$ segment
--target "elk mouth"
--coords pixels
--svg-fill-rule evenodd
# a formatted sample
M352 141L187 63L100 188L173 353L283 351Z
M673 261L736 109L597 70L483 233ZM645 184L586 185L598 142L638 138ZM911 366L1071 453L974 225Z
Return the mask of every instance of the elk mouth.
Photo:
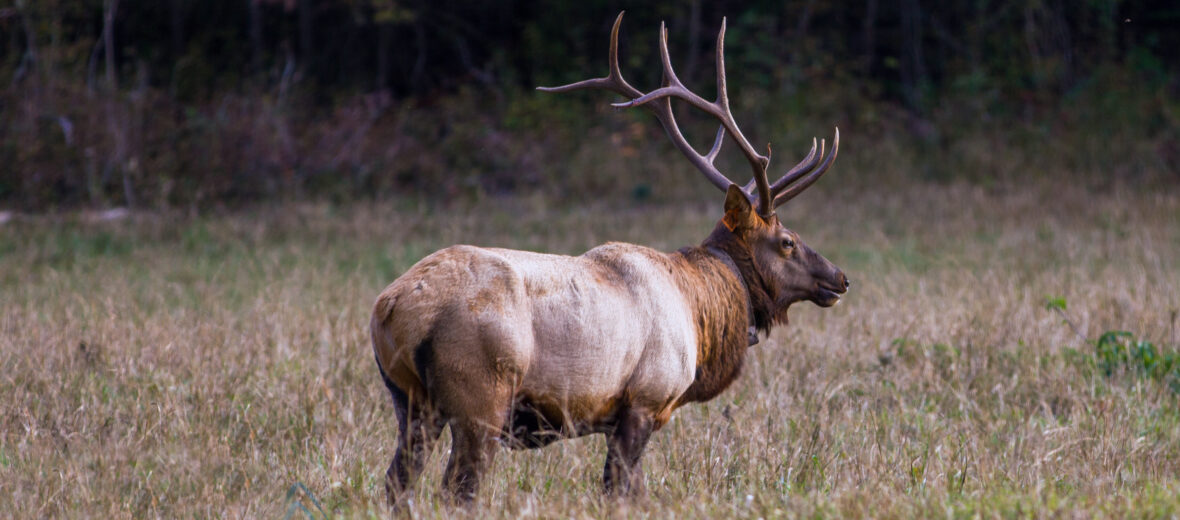
M839 302L842 294L846 292L846 288L822 284L818 284L815 291L810 299L816 304L821 307L831 307Z

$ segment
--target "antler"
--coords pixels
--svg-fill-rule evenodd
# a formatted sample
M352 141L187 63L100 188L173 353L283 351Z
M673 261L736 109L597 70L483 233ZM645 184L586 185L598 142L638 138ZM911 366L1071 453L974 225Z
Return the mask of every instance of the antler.
M713 163L720 148L722 133L720 129L718 135L710 152L703 156L696 152L686 140L677 125L669 101L665 99L658 103L642 105L656 116L675 145L705 176L712 184L725 191L732 182L719 171ZM565 92L584 89L602 89L609 90L631 99L639 98L644 94L625 81L619 67L617 54L619 29L624 13L620 12L611 31L609 59L609 72L606 77L590 79L558 87L538 87L538 90L549 92Z
M717 73L717 100L710 102L686 88L676 75L670 61L667 45L667 28L661 23L659 44L663 71L662 87L645 94L633 87L623 79L617 56L619 29L624 13L620 12L611 31L609 62L610 71L606 77L590 79L558 87L538 87L538 91L563 92L584 89L606 89L627 97L631 100L611 105L622 108L640 106L646 108L655 115L674 144L711 183L723 191L734 183L718 170L714 163L726 134L730 136L747 159L753 172L753 179L741 190L752 203L757 202L759 214L768 217L772 216L776 207L789 200L818 179L828 168L835 157L838 146L838 128L831 153L821 164L824 153L822 140L818 156L814 140L811 153L772 185L768 181L766 171L770 161L769 154L764 156L755 151L741 131L732 115L728 98L723 53L726 24L724 18L718 37L716 51ZM717 118L721 124L711 149L707 154L701 155L687 141L678 127L670 102L672 98L678 98L698 109Z

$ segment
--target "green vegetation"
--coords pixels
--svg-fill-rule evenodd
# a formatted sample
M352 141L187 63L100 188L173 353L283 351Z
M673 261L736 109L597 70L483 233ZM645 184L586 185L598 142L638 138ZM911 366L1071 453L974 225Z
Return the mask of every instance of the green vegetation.
M613 504L598 495L604 445L600 437L564 442L536 452L501 452L475 510L455 513L438 502L448 440L433 453L411 509L419 517L777 517L1054 516L1162 517L1180 513L1180 396L1169 389L1178 345L1173 316L1180 307L1180 199L1175 192L1119 189L1095 194L1083 186L1033 182L1018 190L957 183L914 183L879 189L842 182L840 166L823 181L780 211L785 221L853 277L853 292L836 308L794 307L790 324L753 349L746 371L735 386L707 405L683 408L655 438L645 458L649 496L630 504ZM127 221L91 222L80 216L23 217L0 228L0 457L0 509L19 517L285 516L382 515L383 478L397 429L389 398L374 369L366 326L372 300L384 285L428 252L456 242L577 253L606 240L632 241L668 250L699 241L713 225L719 201L637 205L621 202L560 205L532 197L474 202L460 210L406 200L346 205L280 205L217 216L134 214ZM1045 294L1056 295L1078 332L1045 306Z
M1136 341L1132 333L1125 331L1108 331L1101 336L1096 344L1096 356L1099 367L1107 377L1126 372L1141 377L1147 378L1166 385L1174 392L1180 394L1180 355L1175 350L1160 352L1152 342L1145 340Z
M1107 330L1094 342L1094 354L1092 358L1072 349L1065 350L1067 358L1083 367L1087 376L1091 375L1096 367L1107 378L1123 375L1145 378L1166 386L1175 393L1180 394L1180 353L1174 348L1159 348L1151 341L1144 339L1137 339L1132 332L1120 330ZM1046 302L1046 308L1055 311L1064 317L1064 321L1077 333L1082 335L1076 326L1065 313L1067 305L1065 297L1049 297ZM1171 321L1174 335L1178 310L1172 310Z

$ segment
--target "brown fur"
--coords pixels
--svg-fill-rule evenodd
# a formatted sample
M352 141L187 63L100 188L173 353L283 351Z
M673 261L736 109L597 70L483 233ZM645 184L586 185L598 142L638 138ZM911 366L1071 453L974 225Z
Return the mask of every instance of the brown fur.
M782 311L777 308L774 287L767 284L755 261L746 233L740 234L743 230L739 228L737 232L729 230L725 225L719 224L702 245L706 247L714 247L726 253L734 262L746 283L749 298L753 312L754 323L759 331L768 333L772 325L779 324Z
M693 383L678 401L677 407L689 402L706 401L713 398L730 385L740 374L747 348L747 326L749 319L745 302L747 295L742 283L722 261L701 247L681 249L673 260L679 260L676 271L678 284L683 294L690 298L690 306L694 311L694 321L697 331L697 369Z
M847 284L842 272L807 247L775 218L758 216L736 186L727 195L725 216L701 245L668 254L629 244L606 244L576 258L464 246L449 247L425 258L387 288L375 301L371 324L373 344L381 376L393 396L400 427L398 450L387 472L387 493L392 503L412 482L443 426L450 424L455 442L444 480L455 497L471 499L501 440L514 447L540 447L559 439L601 432L610 438L603 482L610 491L636 490L642 482L638 460L651 433L666 423L677 406L715 398L740 375L748 347L748 327L751 321L764 332L785 320L788 306L805 298L829 306ZM715 253L718 249L731 259L737 272Z

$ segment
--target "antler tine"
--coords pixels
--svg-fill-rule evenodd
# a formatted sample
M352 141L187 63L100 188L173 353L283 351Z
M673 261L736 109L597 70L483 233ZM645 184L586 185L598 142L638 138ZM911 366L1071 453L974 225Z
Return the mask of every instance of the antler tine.
M536 87L540 91L558 93L584 89L600 88L612 91L629 98L634 98L639 96L643 93L625 81L622 75L618 60L618 34L625 11L621 11L617 17L611 31L610 46L608 59L609 65L609 72L606 77L589 79L565 85L554 87ZM652 107L653 112L658 111Z
M674 144L706 177L710 182L723 191L727 190L729 185L734 183L717 169L714 163L722 142L725 129L724 121L718 132L718 136L708 154L702 156L689 144L679 128L669 98L660 98L654 103L649 103L653 98L638 104L638 99L645 96L640 96L627 103L613 103L612 106L619 107L642 106L652 110ZM708 104L703 99L687 90L680 81L671 65L670 56L667 46L667 26L661 21L659 44L663 74L663 89L677 86L695 97L701 102Z
M776 197L779 192L784 188L795 181L801 176L809 171L824 157L823 143L815 138L813 138L813 144L807 156L777 180L770 186L770 190L772 197ZM755 178L750 180L743 189L748 190L752 189L756 182ZM817 142L819 147L819 155L816 154L817 148Z
M811 169L819 160L816 156L816 151L818 140L813 137L813 145L807 156L799 163L771 185L770 188L772 195L776 195L782 188L794 180L800 173ZM742 188L748 192L756 186L756 179L752 179ZM820 157L823 155L821 150Z
M724 57L724 41L727 25L727 18L723 16L721 27L719 32L715 49L716 75L718 103L725 112L729 113L729 104L727 86L727 81Z
M705 157L711 164L713 164L719 152L724 140L725 132L724 126L720 126L718 129L713 146Z
M659 41L658 40L661 60L661 64L664 76L664 86L676 85L683 86L671 65L667 42L668 40L668 34L665 22L661 21Z
M807 156L771 185L771 194L776 195L783 189L795 181L800 177L815 167L824 156L824 144L813 137L813 144ZM818 143L818 155L817 152L817 141Z
M766 176L766 168L770 160L756 151L742 133L732 115L728 100L724 62L724 39L726 23L723 19L716 50L718 97L716 101L709 102L685 87L676 75L672 67L667 47L666 27L661 26L660 50L666 85L630 101L612 104L621 108L645 105L654 100L676 97L720 120L723 127L737 144L750 163L758 189L757 197L760 214L767 215L773 213L772 196ZM748 190L744 190L751 200L755 199L754 195Z
M610 40L608 60L609 72L607 77L617 78L620 83L627 86L629 90L639 93L638 89L632 87L623 80L618 58L618 37L621 24L625 11L620 11L612 28Z
M831 152L822 163L804 177L777 194L774 199L774 206L777 207L790 200L796 196L820 178L829 168L836 157L838 152L839 140L839 129L836 128ZM822 150L823 141L821 141L821 148ZM824 153L821 151L820 156Z
M753 172L753 180L756 184L759 202L758 210L761 215L768 216L773 214L775 208L772 204L774 196L769 185L766 171L770 161L769 157L770 151L769 143L767 156L763 156L757 153L734 123L734 128L736 132L735 139L740 139L738 143L750 162ZM724 57L724 40L727 24L727 19L723 18L717 41L716 52L717 85L718 101L724 113L733 121L728 98L726 71ZM748 188L745 192L749 195Z
M713 164L717 151L711 151L709 156L702 156L689 145L677 126L670 103L666 99L663 103L641 104L655 115L674 144L712 184L724 191L733 183L721 173ZM565 92L584 89L605 89L632 99L641 97L643 93L629 84L623 79L618 59L618 36L624 12L620 12L612 28L608 60L610 71L606 77L594 78L556 87L538 87L538 90L546 92ZM715 143L714 149L720 147Z

